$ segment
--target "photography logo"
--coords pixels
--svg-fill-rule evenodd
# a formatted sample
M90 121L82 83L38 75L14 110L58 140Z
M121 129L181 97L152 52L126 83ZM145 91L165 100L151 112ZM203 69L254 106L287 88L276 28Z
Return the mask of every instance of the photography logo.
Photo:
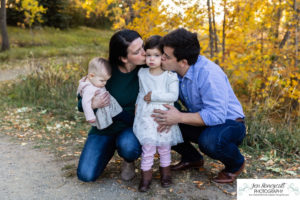
M300 200L300 179L238 179L237 182L237 199L240 200L261 200L259 199L268 200Z

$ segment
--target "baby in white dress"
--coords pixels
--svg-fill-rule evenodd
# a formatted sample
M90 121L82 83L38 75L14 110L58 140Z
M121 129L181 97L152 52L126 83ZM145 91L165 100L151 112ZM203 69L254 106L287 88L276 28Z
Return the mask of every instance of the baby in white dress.
M146 57L146 63L149 68L141 68L138 73L139 81L139 92L136 103L136 114L133 127L133 131L142 146L142 159L141 161L142 177L139 187L139 191L144 192L148 190L152 179L152 168L154 156L157 148L160 158L161 185L168 188L171 184L171 174L170 170L171 158L171 146L184 142L178 125L171 126L169 132L158 132L157 129L158 125L151 116L154 109L167 110L162 104L167 104L172 105L178 99L179 91L179 81L176 73L162 70L161 65L162 47L160 44L160 40L161 36L152 36L147 40L145 45Z
M103 58L96 57L92 59L89 63L88 70L88 75L82 78L79 82L77 93L81 95L82 99L82 105L85 116L87 121L93 126L95 126L100 130L105 128L112 124L112 118L121 112L122 108L115 99L115 98L110 95L110 105L102 108L98 108L95 114L92 108L92 99L95 95L96 91L100 95L107 91L105 87L107 81L111 76L111 70L109 62Z

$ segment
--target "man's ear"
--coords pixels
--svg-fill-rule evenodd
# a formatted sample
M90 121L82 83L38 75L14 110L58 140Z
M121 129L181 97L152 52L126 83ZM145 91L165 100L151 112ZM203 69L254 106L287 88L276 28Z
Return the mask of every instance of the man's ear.
M179 61L180 66L183 67L189 66L188 63L189 62L185 59L183 59Z
M126 57L120 57L119 59L125 64L129 61L128 60Z

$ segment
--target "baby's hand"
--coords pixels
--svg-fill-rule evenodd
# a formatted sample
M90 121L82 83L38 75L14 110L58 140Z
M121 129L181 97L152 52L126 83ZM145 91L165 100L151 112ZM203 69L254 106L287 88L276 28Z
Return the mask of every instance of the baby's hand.
M152 102L151 101L151 97L152 91L148 92L148 94L144 96L144 100L148 103Z
M95 123L96 121L96 119L91 119L93 120L86 120L90 123Z

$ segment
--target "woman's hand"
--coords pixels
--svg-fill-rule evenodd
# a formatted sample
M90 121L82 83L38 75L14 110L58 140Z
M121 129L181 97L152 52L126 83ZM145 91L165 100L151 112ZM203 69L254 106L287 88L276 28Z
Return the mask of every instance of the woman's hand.
M144 96L144 100L149 104L151 101L151 97L152 91L151 91L149 92L148 93L148 94Z
M105 106L109 106L110 102L110 95L108 91L107 93L107 91L101 94L100 95L98 91L94 94L96 95L92 98L92 107L93 109L107 107Z
M96 119L91 119L93 120L88 120L89 123L95 123L96 121Z

